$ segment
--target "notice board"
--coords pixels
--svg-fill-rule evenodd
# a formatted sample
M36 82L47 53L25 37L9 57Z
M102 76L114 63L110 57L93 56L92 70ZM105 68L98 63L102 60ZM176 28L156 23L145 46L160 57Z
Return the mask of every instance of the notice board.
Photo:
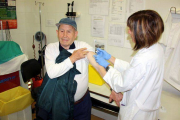
M0 25L0 27L1 31L3 28L4 30L7 29L17 29L17 23L16 8L16 0L0 0L0 21L2 21L2 29Z

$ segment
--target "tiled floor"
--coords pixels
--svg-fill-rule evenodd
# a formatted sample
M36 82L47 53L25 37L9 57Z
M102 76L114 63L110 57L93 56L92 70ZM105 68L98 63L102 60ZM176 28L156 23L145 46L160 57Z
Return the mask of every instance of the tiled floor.
M91 120L105 120L103 119L93 115L91 115ZM36 113L32 114L32 120L34 120L36 118L36 114L34 114ZM33 103L32 106L33 109L35 104L35 103Z

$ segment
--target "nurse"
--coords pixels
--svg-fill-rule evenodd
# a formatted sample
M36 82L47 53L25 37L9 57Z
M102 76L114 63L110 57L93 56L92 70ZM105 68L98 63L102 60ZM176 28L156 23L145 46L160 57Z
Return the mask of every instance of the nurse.
M112 56L104 50L98 49L97 55L94 55L96 62L100 65L104 67L98 71L106 82L110 85L113 90L118 93L123 91L123 98L120 104L120 110L118 118L121 120L158 120L158 110L160 106L160 101L162 88L164 65L164 51L162 47L158 42L159 39L164 30L164 25L162 19L159 14L155 11L151 10L143 10L135 13L130 16L127 21L127 25L129 29L128 33L131 37L135 45L133 49L134 51L138 51L136 55L132 59L130 63L116 58ZM110 66L110 64L105 60L109 60L115 67Z

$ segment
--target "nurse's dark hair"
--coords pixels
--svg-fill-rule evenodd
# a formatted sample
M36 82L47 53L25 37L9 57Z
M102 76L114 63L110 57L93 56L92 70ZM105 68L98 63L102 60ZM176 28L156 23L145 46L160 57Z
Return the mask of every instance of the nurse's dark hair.
M164 30L164 24L162 19L159 14L155 11L151 10L143 10L135 13L130 16L127 21L127 26L128 26L132 33L132 37L134 38L135 42L134 50L138 50L142 48L147 48L158 42L159 39Z

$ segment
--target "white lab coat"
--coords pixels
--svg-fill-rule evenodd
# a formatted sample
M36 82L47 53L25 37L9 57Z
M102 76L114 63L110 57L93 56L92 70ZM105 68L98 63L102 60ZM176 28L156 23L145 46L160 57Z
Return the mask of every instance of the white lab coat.
M164 79L173 86L177 89L180 90L180 57L180 14L177 14L169 13L168 20L167 18L164 36L164 40L163 44L166 46L165 59L166 60L165 64L165 68Z
M114 69L112 66L103 78L111 87L111 88L117 92L124 92L123 96L123 100L121 102L119 117L120 120L157 120L158 114L158 110L160 106L160 99L161 95L163 78L164 64L164 50L160 44L158 43L155 44L148 48L144 48L138 51L138 52L133 58L130 63L117 59L115 60Z

